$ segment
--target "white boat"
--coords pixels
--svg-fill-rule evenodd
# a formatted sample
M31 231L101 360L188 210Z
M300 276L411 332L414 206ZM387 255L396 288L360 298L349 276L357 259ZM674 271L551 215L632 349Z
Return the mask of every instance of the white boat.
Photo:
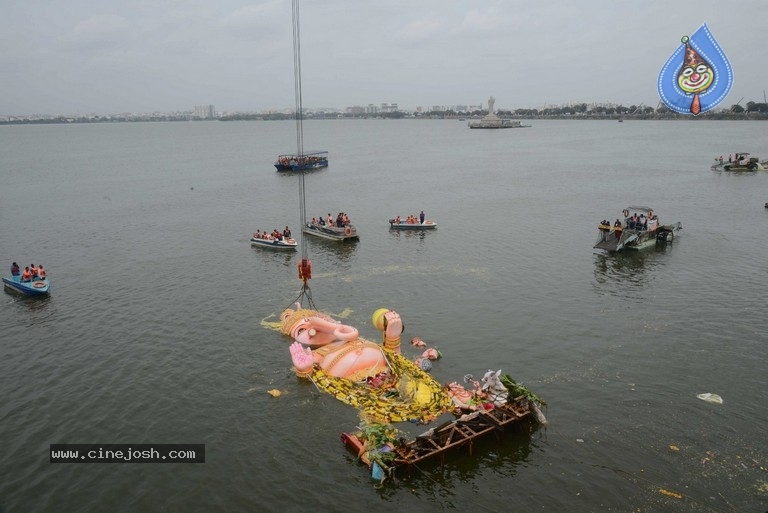
M423 222L419 222L416 218L415 222L409 222L405 219L400 219L399 217L395 219L389 219L390 228L396 230L425 230L434 229L437 227L437 223L428 219Z
M272 238L262 238L253 236L250 240L251 246L256 247L262 247L275 250L295 250L297 247L297 241L292 238L285 238L280 239Z
M340 227L328 224L320 224L315 222L307 221L302 229L303 233L314 236L330 240L340 241L353 240L358 240L359 238L356 227L350 224Z
M664 225L660 223L658 217L651 208L642 206L630 206L623 210L622 217L613 222L607 221L598 224L599 236L597 241L593 247L611 252L616 252L628 250L639 250L665 243L672 241L682 227L680 222Z

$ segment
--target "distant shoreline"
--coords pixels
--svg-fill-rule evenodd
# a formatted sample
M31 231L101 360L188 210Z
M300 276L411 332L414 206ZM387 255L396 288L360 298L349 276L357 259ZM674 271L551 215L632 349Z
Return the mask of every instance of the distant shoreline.
M13 117L9 119L0 120L0 125L36 125L69 124L120 123L162 122L268 121L294 121L293 115L268 115L246 114L248 115L224 116L213 118L197 118L186 115L74 117L66 116L33 118L29 117ZM499 118L524 121L551 120L569 120L580 121L584 120L619 121L677 120L696 121L768 121L768 113L708 113L698 116L690 116L668 112L662 113L631 115L590 115L586 114L574 115L543 115L533 116L505 115L501 112ZM460 121L479 120L483 116L437 115L406 115L401 116L361 115L357 116L341 115L307 116L303 120L347 120L351 119L382 120L398 119L429 120L439 119Z

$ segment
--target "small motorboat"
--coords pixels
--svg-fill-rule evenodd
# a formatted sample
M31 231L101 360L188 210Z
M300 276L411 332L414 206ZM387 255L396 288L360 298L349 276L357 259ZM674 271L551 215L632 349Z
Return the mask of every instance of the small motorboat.
M750 171L763 171L768 170L768 162L764 161L760 161L760 159L756 157L750 156L750 154L742 152L743 153L736 153L733 161L723 162L721 166L722 170L733 172Z
M430 220L425 220L422 224L418 219L413 222L409 222L405 219L395 218L397 219L389 219L390 228L396 230L425 230L434 229L437 227L437 223Z
M40 279L36 279L32 281L22 281L21 276L15 275L10 277L3 277L4 288L8 291L29 296L41 296L49 294L50 288L50 282L48 278Z
M250 240L251 246L256 247L262 247L275 250L295 250L297 247L297 243L296 239L283 237L282 239L272 238L262 238L253 236Z
M329 224L321 224L309 221L305 223L302 231L306 234L330 240L340 241L353 240L358 240L359 238L355 225L350 224L340 227Z

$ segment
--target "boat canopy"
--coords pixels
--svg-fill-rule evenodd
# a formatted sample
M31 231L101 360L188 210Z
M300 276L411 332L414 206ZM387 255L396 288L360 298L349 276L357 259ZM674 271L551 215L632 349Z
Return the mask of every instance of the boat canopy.
M654 209L644 206L630 206L626 208L626 210L640 212L647 213L653 210Z
M316 156L322 156L327 157L328 151L324 150L316 150L314 151L306 151L302 154L296 153L286 153L278 155L278 158L297 159L301 157Z

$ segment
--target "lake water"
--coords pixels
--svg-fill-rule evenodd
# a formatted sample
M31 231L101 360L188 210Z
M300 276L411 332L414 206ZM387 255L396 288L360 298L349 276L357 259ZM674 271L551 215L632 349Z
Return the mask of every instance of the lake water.
M329 149L330 167L305 176L309 217L346 211L362 236L359 242L341 245L313 239L305 242L313 263L312 296L317 307L378 340L370 315L380 306L398 310L405 323L404 341L416 335L443 352L431 373L443 383L501 368L547 401L547 426L507 436L503 444L479 443L472 458L460 450L442 465L374 487L367 471L341 444L338 436L359 424L358 412L294 377L286 339L267 325L299 295L298 254L277 253L249 247L250 233L288 226L299 233L298 176L273 171L276 154L296 149L294 122L154 123L0 127L0 262L43 263L53 283L50 298L32 301L3 293L0 319L0 512L378 511L763 512L768 509L767 375L768 323L765 313L767 274L768 172L736 174L709 170L714 156L743 150L768 158L768 131L761 122L647 121L532 121L529 129L471 130L458 121L337 120L304 122L305 149ZM51 443L193 443L206 445L205 464L50 464ZM599 220L616 218L627 205L652 206L662 223L682 222L682 234L669 246L636 254L607 255L593 249ZM388 218L423 211L439 226L429 233L389 232ZM722 395L722 406L696 399L706 392Z

